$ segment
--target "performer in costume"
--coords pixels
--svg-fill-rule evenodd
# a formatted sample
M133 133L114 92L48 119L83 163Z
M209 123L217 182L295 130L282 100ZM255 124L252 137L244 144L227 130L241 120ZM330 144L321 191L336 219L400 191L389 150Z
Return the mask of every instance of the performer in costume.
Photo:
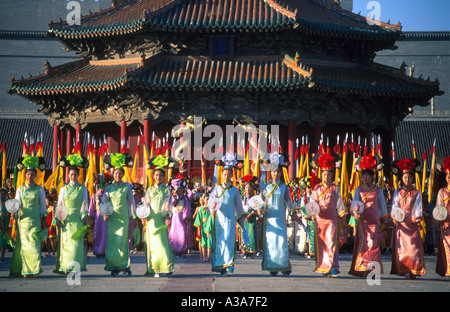
M0 248L1 250L0 263L4 263L4 258L8 243L8 230L10 218L10 213L7 211L5 203L7 199L8 195L8 190L4 188L0 190L1 198L1 203L0 201L1 206L0 231Z
M252 259L254 255L258 250L257 235L256 223L258 215L257 211L253 210L248 204L248 201L254 196L256 191L258 187L258 178L251 175L242 177L240 181L240 186L242 194L242 203L245 214L244 215L244 228L246 229L249 239L248 243L244 243L243 232L241 228L239 232L241 236L241 251L244 258L248 258Z
M316 185L311 194L311 201L316 202L320 208L320 212L315 218L315 236L316 258L316 265L315 272L321 273L325 276L336 277L339 273L339 223L338 218L342 218L346 216L347 212L342 199L340 189L333 181L333 173L335 169L336 158L330 154L324 153L325 154L315 155L313 164L316 163L321 169L322 179L322 183Z
M187 256L186 255L188 247L188 228L191 216L190 201L185 192L186 189L189 183L184 175L180 173L175 176L169 183L169 187L171 190L171 225L169 231L169 239L171 243L172 251L176 256L178 258Z
M102 199L105 187L111 182L111 175L106 172L102 175L98 175L95 187L97 191L92 195L89 207L89 215L93 222L93 253L97 258L101 259L105 258L106 241L107 231L107 224L102 215L100 211L100 206Z
M232 185L231 181L233 173L233 169L237 164L236 156L231 153L226 153L222 159L221 165L223 165L222 178L223 183L214 187L210 195L209 204L211 211L212 222L211 227L212 243L211 252L212 272L219 272L223 275L228 275L233 273L234 269L234 261L236 253L236 220L242 225L244 212L242 205L242 201L238 189ZM214 209L213 201L221 201L220 209Z
M364 203L362 214L352 210L352 214L357 221L355 228L356 233L355 238L352 262L349 274L360 277L367 276L368 273L372 271L374 266L373 261L380 263L381 273L383 273L380 242L385 237L385 231L380 231L381 222L387 222L389 217L383 192L378 186L374 184L374 178L377 168L381 168L380 159L371 155L366 155L358 159L356 163L358 170L362 171L362 185L357 188L353 199L353 206L355 206L356 201Z
M420 192L413 186L414 176L415 172L419 166L419 162L414 159L402 159L393 164L393 173L400 175L402 186L395 191L392 203L392 209L397 208L401 208L405 214L404 220L401 222L394 221L395 225L394 234L394 245L392 255L392 259L391 274L403 275L408 279L416 279L416 277L425 274L424 255L420 232L421 228L422 214L422 201Z
M450 157L446 157L443 162L442 168L445 175L446 187L441 188L438 193L436 205L437 207L441 206L447 208L447 216L445 220L439 222L440 237L439 238L436 271L440 276L446 277L450 276Z
M201 205L198 210L195 217L194 226L199 229L200 239L199 250L200 248L200 257L201 261L210 261L211 236L210 234L211 224L211 214L208 205L209 195L210 191L206 191L202 196L199 201L200 201Z
M152 275L157 278L162 274L172 274L174 270L173 255L166 223L166 218L170 218L170 206L169 202L170 196L170 189L164 184L165 172L165 167L172 166L171 158L160 155L158 157L150 159L149 165L153 170L153 179L155 184L148 189L144 198L144 203L150 206L150 215L143 221L144 231L144 236L147 264L147 268L146 275Z
M43 236L41 225L41 219L46 212L46 204L44 188L35 183L37 168L41 170L45 170L45 162L42 157L26 156L18 159L16 167L19 171L25 169L25 183L17 189L15 199L19 200L20 204L19 211L11 215L16 219L18 230L14 247L10 272L10 276L18 277L22 276L26 278L35 277L42 272L41 263L41 240Z
M290 210L296 208L291 199L288 186L280 180L282 176L282 166L289 166L288 156L275 152L269 155L269 159L262 162L262 170L270 171L271 180L267 183L260 195L266 204L263 214L264 218L263 239L263 251L262 270L269 271L272 276L276 276L280 271L285 276L289 275L292 269L289 259L289 250L287 232L287 219Z
M129 251L129 218L136 219L135 212L135 203L130 184L122 181L124 174L124 166L132 167L133 162L132 158L129 154L115 153L104 157L105 170L113 169L113 174L114 182L107 186L103 195L102 202L112 204L114 209L110 215L105 215L104 218L107 223L107 233L105 253L105 259L106 261L105 270L110 271L112 276L116 276L122 271L126 274L131 275Z
M48 194L46 192L46 201L47 209L46 220L45 224L48 229L48 237L45 244L47 251L47 257L56 256L57 240L58 233L56 225L54 221L55 213L55 206L57 202L57 192L54 187Z
M58 247L58 254L54 273L63 274L67 274L73 270L75 261L80 265L79 269L86 272L86 256L84 246L84 234L80 234L78 238L71 237L78 231L82 231L84 226L88 223L90 224L90 218L88 218L88 192L86 187L78 182L79 170L88 167L89 163L87 159L75 154L73 154L60 159L60 167L69 167L68 175L69 179L69 183L63 186L60 190L57 206L65 206L68 210L67 218L63 221L58 220L57 223L59 236Z

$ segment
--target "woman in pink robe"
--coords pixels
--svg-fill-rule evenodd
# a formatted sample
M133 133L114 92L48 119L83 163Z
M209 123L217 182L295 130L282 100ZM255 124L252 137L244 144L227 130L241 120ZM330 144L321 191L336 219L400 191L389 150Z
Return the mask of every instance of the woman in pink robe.
M375 263L379 263L380 273L383 273L380 244L380 240L384 239L384 232L380 232L381 223L388 220L388 214L385 199L382 191L378 186L374 184L374 176L377 166L377 158L371 155L367 155L358 160L358 164L359 170L362 170L362 185L357 188L353 198L353 202L359 201L364 204L364 209L361 214L352 210L352 214L357 221L353 255L352 262L349 274L355 276L364 277L376 267Z
M334 157L328 154L323 154L318 157L317 162L318 166L322 169L322 182L315 187L311 195L311 200L317 203L320 208L320 212L315 218L316 233L315 237L316 247L316 265L315 272L322 273L325 277L329 276L336 277L339 272L339 241L338 218L344 217L347 213L341 195L339 186L335 185L332 180L333 172L335 165L335 161Z
M416 276L425 275L424 255L423 246L420 233L421 227L421 222L423 218L422 211L422 200L420 192L413 186L415 168L418 162L413 159L401 159L394 166L401 175L402 186L396 190L393 197L392 208L400 208L406 213L403 222L398 222L394 220L395 225L394 234L394 245L392 255L392 261L391 274L401 275L408 279L416 279Z
M445 277L450 276L450 157L444 158L443 168L445 175L447 186L439 190L437 198L436 206L441 206L447 208L447 217L444 221L439 221L440 233L438 248L437 262L436 267L436 271L440 276Z

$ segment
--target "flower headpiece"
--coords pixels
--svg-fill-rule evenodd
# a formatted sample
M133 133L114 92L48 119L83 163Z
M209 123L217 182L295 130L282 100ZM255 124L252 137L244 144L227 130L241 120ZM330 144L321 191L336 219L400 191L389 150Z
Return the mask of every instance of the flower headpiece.
M288 167L290 164L288 155L283 153L274 152L266 156L262 157L262 170L271 171L272 171L278 168L278 166L284 167Z
M436 164L436 168L440 171L441 171L447 174L448 173L450 173L450 156L446 157L447 158L437 160Z
M381 170L383 166L381 159L379 156L374 156L369 154L365 156L359 157L356 163L356 168L358 171L365 170L370 170L374 172L377 170Z
M61 157L59 161L59 165L62 167L73 167L80 168L78 167L86 168L90 165L86 157L83 157L77 154L69 154L71 155Z
M107 170L112 169L110 168L119 169L125 167L132 167L133 165L133 159L129 153L113 153L104 156L104 168Z
M338 159L337 157L332 155L328 153L325 153L321 154L317 154L313 156L313 166L318 167L319 167L323 170L333 170L336 166L337 168Z
M16 168L20 171L24 169L29 169L34 170L38 169L42 171L45 170L46 166L45 159L42 157L33 156L29 155L25 155L27 156L17 158L16 167Z
M256 177L252 175L247 175L243 177L242 177L239 182L241 186L242 187L243 187L247 184L249 184L254 188L258 188L259 186L259 179Z
M187 177L180 173L179 173L169 181L170 188L175 189L186 188L189 186L190 182L190 181Z
M415 159L411 159L407 158L408 159L401 159L397 161L393 164L393 167L392 172L397 175L400 175L406 173L413 173L416 171L420 171L420 165L419 161Z
M180 164L174 158L170 157L166 157L162 155L157 156L150 159L148 164L147 165L147 169L161 170L165 171L165 168L173 168Z

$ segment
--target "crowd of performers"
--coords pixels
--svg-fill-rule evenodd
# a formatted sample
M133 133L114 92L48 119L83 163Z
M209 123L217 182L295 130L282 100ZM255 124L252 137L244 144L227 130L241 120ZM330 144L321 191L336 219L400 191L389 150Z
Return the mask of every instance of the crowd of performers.
M122 153L107 155L104 159L105 172L97 177L95 192L89 199L87 187L78 180L88 164L85 158L75 154L61 158L60 165L67 169L69 182L60 188L59 193L54 189L47 191L36 183L37 169L44 163L40 157L24 156L18 162L26 180L16 191L2 189L1 257L3 262L8 245L13 246L10 276L35 277L41 272L41 249L45 248L48 257L56 257L55 273L66 274L75 269L86 270L87 249L91 248L94 255L105 260L105 269L113 276L120 274L131 275L130 254L144 250L148 267L145 274L157 277L174 273L174 257L184 257L193 249L199 249L200 261L211 262L212 271L225 275L233 274L237 252L244 258L262 257L261 269L272 275L289 276L293 269L290 262L292 252L315 260L315 271L326 277L335 277L340 273L339 250L347 246L353 246L352 264L348 274L365 278L379 264L383 274L382 251L390 251L392 255L391 273L414 279L425 274L424 252L433 252L435 243L437 250L436 272L441 276L450 276L450 157L445 158L440 167L446 183L440 187L435 203L429 204L414 184L419 163L413 159L400 159L393 163L393 172L400 185L391 191L376 184L381 159L371 154L360 157L356 163L361 182L347 202L343 199L340 187L335 178L338 161L337 156L326 152L313 155L313 174L284 183L285 170L289 163L286 154L274 152L261 165L261 177L246 175L236 181L234 173L238 163L234 154L228 153L217 163L220 167L220 182L213 186L193 185L182 170L168 179L167 173L173 159L160 155L149 160L153 184L145 190L141 184L124 182L125 168L130 165L129 155ZM20 209L13 213L6 211L6 201L13 198L17 200ZM433 207L439 207L445 218L433 220ZM438 226L440 235L431 242L433 224Z

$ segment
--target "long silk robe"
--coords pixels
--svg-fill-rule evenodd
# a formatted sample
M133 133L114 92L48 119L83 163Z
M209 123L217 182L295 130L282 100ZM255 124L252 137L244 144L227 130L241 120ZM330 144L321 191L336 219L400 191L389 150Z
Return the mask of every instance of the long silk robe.
M150 205L151 209L150 214L145 221L144 234L144 239L146 247L147 269L146 275L165 273L171 273L174 271L173 256L168 233L165 222L165 218L170 212L169 207L170 207L169 203L165 204L166 199L170 196L170 191L164 184L158 185L160 186L155 185L148 189L144 199L145 204Z
M175 253L180 253L184 254L187 252L188 244L188 237L190 230L188 233L188 224L186 223L191 217L190 201L187 196L183 195L179 197L175 195L172 199L172 213L171 224L169 232L169 238L171 243L172 251Z
M445 187L447 188L443 188L439 191L437 199L436 206L444 206L447 210L447 218L443 221L440 222L440 235L439 239L437 260L436 271L440 276L450 276L450 186Z
M422 200L419 191L415 189L408 191L403 188L400 188L395 191L392 203L392 207L399 207L405 211L405 218L403 222L397 223L394 230L394 246L392 254L392 261L391 274L404 275L408 273L415 275L425 275L424 254L421 238L420 231L418 227L423 218L422 213Z
M381 222L385 220L389 217L384 196L382 190L375 185L369 188L363 185L357 188L353 200L364 202L364 211L360 216L355 228L356 230L352 262L349 274L361 277L374 269L373 261L379 263L381 269L380 273L383 273L381 254L380 241L384 238L385 232L380 232Z
M93 237L93 254L97 256L105 256L106 239L107 229L107 224L100 212L99 207L102 198L102 194L94 194L91 198L89 209L89 213L90 217L94 220Z
M220 272L224 269L228 268L229 272L234 270L234 262L236 251L236 221L240 221L244 213L241 198L237 188L228 183L228 185L219 185L214 188L210 195L210 200L219 198L223 201L212 220L211 228L212 240L211 256L212 270L214 272Z
M338 218L345 216L347 212L342 199L339 186L332 184L328 185L320 184L315 187L311 194L311 200L317 203L321 209L315 220L315 235L316 265L315 272L322 273L330 273L333 268L339 269L339 241Z
M129 246L129 218L135 218L135 203L130 184L123 182L119 184L113 183L108 185L103 195L102 201L110 200L113 205L114 209L113 213L107 217L107 234L105 254L106 265L105 266L105 270L110 271L119 271L130 267Z
M41 242L33 238L33 234L41 231L41 218L46 212L45 190L34 182L30 187L23 185L18 188L15 198L20 201L20 208L16 215L18 226L18 230L14 247L10 272L10 276L14 276L19 277L25 275L34 275L42 272L41 265Z
M61 189L58 201L58 205L63 205L67 207L69 212L67 218L63 221L59 231L58 257L56 263L55 273L67 273L73 270L74 262L77 262L81 271L86 271L86 257L84 247L84 241L83 237L76 240L72 239L72 235L84 225L84 220L88 213L87 205L88 197L87 188L81 184L77 183L73 185L69 184L64 185Z
M272 182L266 184L264 190L261 195L262 199L266 202L267 206L264 213L263 236L263 253L262 270L274 272L285 272L291 270L291 265L289 259L289 250L287 234L287 217L290 209L295 207L290 196L289 189L285 183L278 181L274 183Z

